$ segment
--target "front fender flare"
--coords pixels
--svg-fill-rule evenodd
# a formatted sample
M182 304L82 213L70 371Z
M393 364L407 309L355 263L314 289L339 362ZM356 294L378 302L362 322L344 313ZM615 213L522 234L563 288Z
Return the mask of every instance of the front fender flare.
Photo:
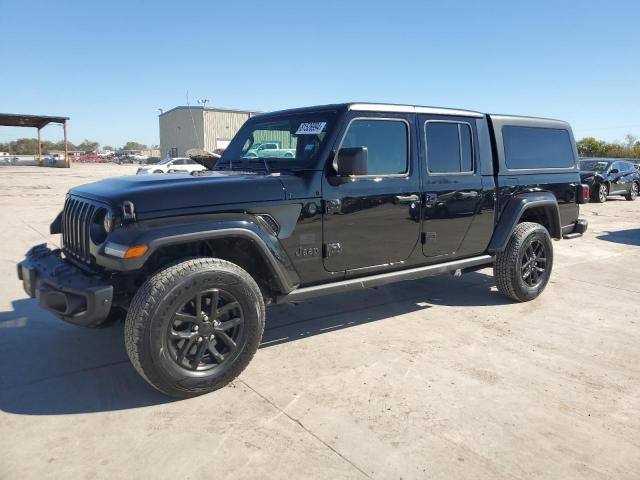
M520 220L525 212L530 209L540 207L544 209L550 225L549 232L552 237L558 239L562 236L558 203L554 194L550 192L532 192L518 195L510 199L503 211L495 227L493 235L488 248L489 253L494 254L505 250L510 237L513 230Z
M97 264L109 270L129 272L141 269L149 258L160 248L172 245L223 238L244 238L252 242L258 249L269 268L280 291L288 293L299 285L300 279L292 263L277 238L263 228L252 215L240 215L233 218L184 218L177 220L149 221L132 224L109 234L108 242L123 246L148 245L148 251L140 258L124 259L104 254L104 244L95 260Z

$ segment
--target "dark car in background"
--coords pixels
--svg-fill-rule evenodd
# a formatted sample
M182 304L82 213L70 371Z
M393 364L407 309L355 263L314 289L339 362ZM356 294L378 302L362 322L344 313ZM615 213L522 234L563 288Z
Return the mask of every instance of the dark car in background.
M580 161L580 173L581 181L589 186L591 197L594 202L602 203L606 201L608 196L613 195L620 195L625 196L626 200L632 201L636 199L640 190L640 173L632 161L627 160L600 158L585 158Z

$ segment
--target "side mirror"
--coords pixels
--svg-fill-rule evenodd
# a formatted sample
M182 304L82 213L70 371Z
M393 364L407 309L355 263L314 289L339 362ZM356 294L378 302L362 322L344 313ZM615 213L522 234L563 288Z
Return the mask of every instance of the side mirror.
M613 169L609 172L612 174L620 173L619 172L619 170L617 169Z
M367 147L359 146L361 147L355 147L341 148L337 155L336 161L334 165L338 175L344 177L358 175L367 175L368 153Z

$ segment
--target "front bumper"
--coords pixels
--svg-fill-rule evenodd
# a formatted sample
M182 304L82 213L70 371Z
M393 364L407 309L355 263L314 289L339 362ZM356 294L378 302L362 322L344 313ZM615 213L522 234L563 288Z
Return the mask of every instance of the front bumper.
M62 259L60 250L50 250L45 243L32 248L26 255L25 259L17 265L18 278L23 282L23 287L29 296L38 300L39 305L59 318L71 323L82 326L91 327L97 326L105 321L110 312L113 298L113 286L98 277L89 275L69 262Z

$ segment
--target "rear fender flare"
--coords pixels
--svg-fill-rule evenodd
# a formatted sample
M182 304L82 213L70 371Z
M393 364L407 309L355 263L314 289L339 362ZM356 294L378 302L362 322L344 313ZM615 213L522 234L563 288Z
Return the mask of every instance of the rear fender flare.
M554 194L550 192L537 192L533 193L526 193L518 195L510 199L499 218L494 230L494 232L488 248L489 253L494 254L498 252L504 251L514 229L526 212L531 209L540 207L544 209L545 214L549 222L549 232L551 236L556 239L560 239L562 235L559 210L557 200Z

